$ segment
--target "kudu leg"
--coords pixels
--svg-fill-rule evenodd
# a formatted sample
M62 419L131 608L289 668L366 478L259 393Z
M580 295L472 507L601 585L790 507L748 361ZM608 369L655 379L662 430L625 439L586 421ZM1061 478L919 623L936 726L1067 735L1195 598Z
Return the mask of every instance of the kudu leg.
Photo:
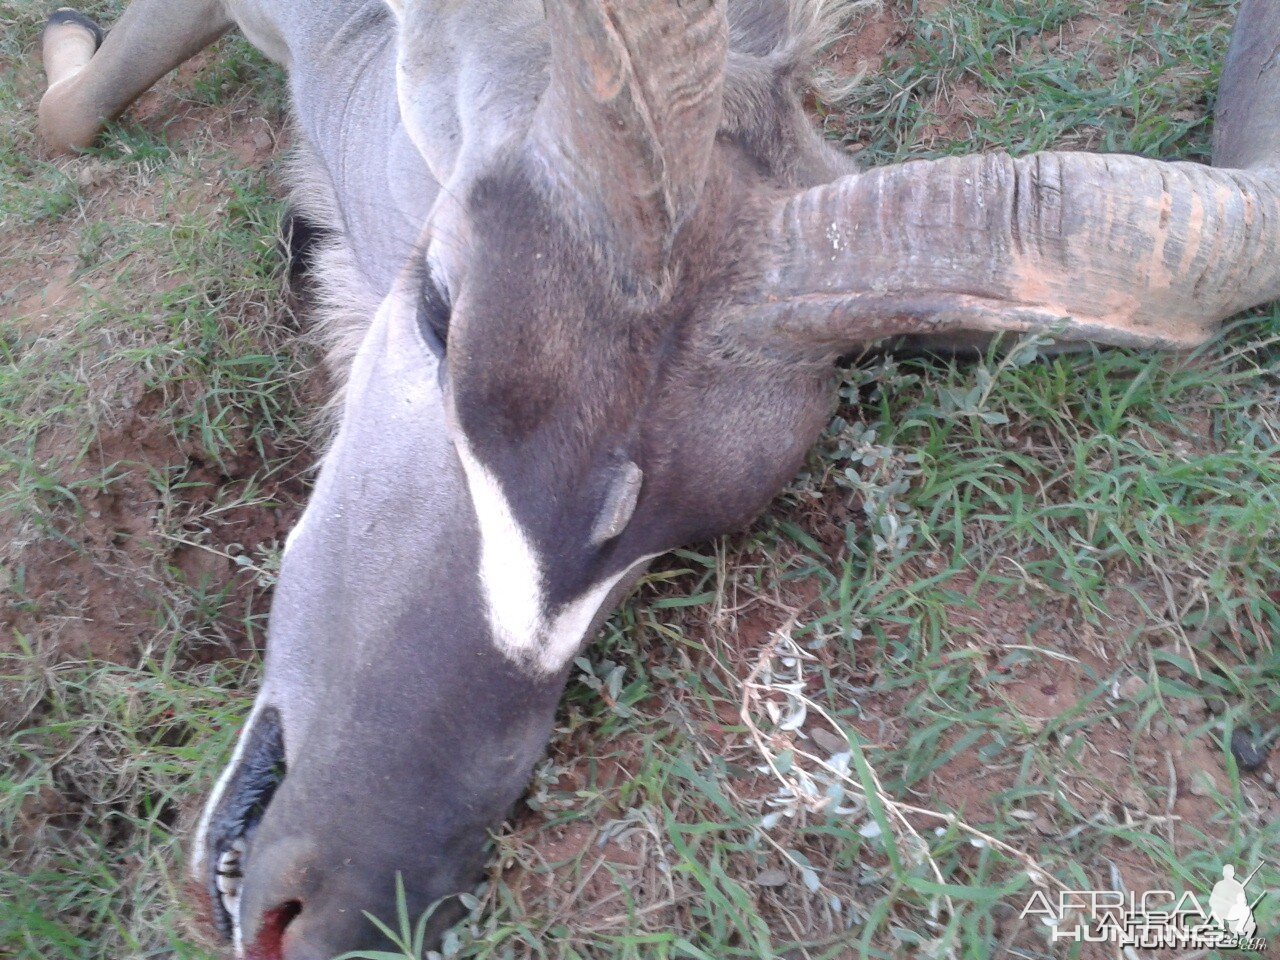
M157 80L223 35L233 24L221 0L134 0L98 47L102 32L87 18L73 10L59 10L50 17L42 39L42 54L49 86L39 105L39 133L54 150L69 151L88 147L105 124L116 117Z

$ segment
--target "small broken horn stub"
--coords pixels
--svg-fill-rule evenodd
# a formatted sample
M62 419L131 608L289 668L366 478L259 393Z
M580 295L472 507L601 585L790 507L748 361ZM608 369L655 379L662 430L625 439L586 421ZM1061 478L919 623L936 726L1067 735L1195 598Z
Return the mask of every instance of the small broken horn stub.
M643 472L634 462L626 461L617 472L606 495L603 506L592 529L591 538L592 544L599 546L617 537L626 527L636 507L643 479Z
M93 20L79 11L72 8L58 8L48 18L42 32L41 39L43 39L43 34L52 28L67 25L73 25L83 28L93 35L96 49L101 46L105 34L101 27Z

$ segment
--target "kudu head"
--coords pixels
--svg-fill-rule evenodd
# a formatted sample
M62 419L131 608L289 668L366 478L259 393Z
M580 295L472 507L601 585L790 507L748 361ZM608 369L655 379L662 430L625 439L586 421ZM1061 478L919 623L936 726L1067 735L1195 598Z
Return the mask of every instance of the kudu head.
M252 958L320 959L376 942L362 911L389 916L399 875L413 911L474 884L482 870L487 833L510 811L544 749L571 658L652 556L749 522L792 475L828 417L834 359L885 338L910 337L925 346L973 345L1001 332L1056 328L1059 340L1183 348L1202 341L1221 317L1280 293L1280 198L1266 165L1275 158L1275 78L1235 63L1252 55L1237 41L1227 83L1240 83L1218 160L1253 172L1074 154L953 159L850 174L805 126L791 73L785 4L715 0L547 0L542 31L503 33L508 4L398 4L400 110L441 191L415 259L373 319L350 375L342 421L305 515L287 550L273 606L264 685L231 764L216 787L197 835L193 869L222 929ZM1262 36L1280 37L1276 4L1245 4ZM538 78L504 76L508 61L535 64Z

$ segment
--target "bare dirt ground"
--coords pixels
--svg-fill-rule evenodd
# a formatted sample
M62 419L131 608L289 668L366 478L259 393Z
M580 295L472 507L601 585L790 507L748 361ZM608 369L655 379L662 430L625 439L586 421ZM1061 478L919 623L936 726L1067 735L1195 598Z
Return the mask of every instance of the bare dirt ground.
M15 513L0 514L0 538L7 544L6 567L23 571L25 602L0 608L0 638L12 645L18 636L45 639L48 652L129 664L155 635L157 594L174 578L216 594L244 590L254 571L237 561L276 548L296 519L305 494L310 452L294 443L292 450L277 449L269 436L256 449L242 424L223 455L214 459L200 435L178 437L168 416L175 403L192 402L167 390L150 389L144 373L119 362L93 370L87 392L100 409L86 412L101 419L87 445L80 422L65 423L41 433L32 453L34 461L54 466L60 483L71 489L108 474L112 483L84 497L56 531L32 531L29 518ZM228 163L273 176L284 150L279 115L266 116L244 95L228 103L194 104L187 94L194 78L209 74L219 54L206 51L144 95L130 111L130 121L157 140L177 146L217 143L218 148L190 168L191 180L178 186L161 178L141 185L125 171L92 156L71 161L39 153L40 159L55 162L76 187L83 220L79 225L37 223L6 231L7 249L40 255L5 257L0 274L6 312L25 335L57 337L94 309L96 299L112 294L115 271L87 276L82 256L86 224L125 221L163 224L182 211L196 211L216 224L234 198L234 186L223 174ZM174 265L133 250L120 266L139 268L131 276L150 298L161 298L182 284ZM265 596L258 590L246 608L228 612L218 629L221 653L248 651L242 617L257 618L265 613ZM175 517L203 518L261 473L264 460L272 465L272 475L256 486L256 505L224 508L185 543ZM293 325L293 297L282 287L278 304L254 304L234 321L249 329L255 322ZM16 73L20 89L33 103L42 80L37 61L0 64ZM164 498L154 480L158 474L171 479ZM318 370L309 389L320 395L323 376ZM220 655L212 649L191 655Z

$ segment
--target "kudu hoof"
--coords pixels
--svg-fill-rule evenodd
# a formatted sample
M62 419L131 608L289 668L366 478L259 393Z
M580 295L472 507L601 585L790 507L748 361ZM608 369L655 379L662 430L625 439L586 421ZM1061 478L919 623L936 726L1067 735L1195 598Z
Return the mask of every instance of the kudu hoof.
M41 34L42 58L49 87L39 105L39 130L41 136L52 149L64 151L82 149L90 145L98 132L103 118L86 116L83 108L77 101L71 80L88 64L102 42L104 33L97 23L75 9L63 8L56 11L49 17Z

